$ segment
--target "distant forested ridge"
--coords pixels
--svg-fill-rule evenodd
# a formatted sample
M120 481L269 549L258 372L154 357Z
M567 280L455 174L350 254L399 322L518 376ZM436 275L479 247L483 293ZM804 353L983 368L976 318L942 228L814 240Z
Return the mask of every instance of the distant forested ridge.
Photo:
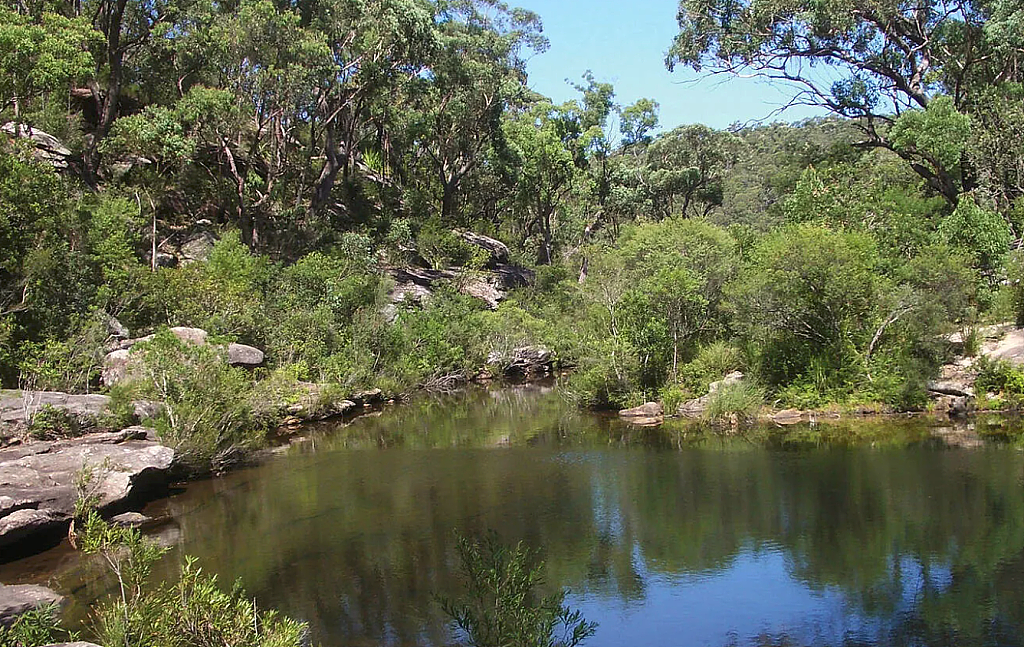
M696 124L661 130L654 98L620 106L613 87L589 72L576 80L577 99L558 104L529 90L524 60L547 49L538 15L491 0L43 0L0 0L0 380L3 386L82 392L98 390L104 359L125 327L134 338L167 326L200 326L215 340L253 345L267 352L263 368L205 373L177 391L167 388L170 366L211 360L158 335L135 395L195 404L203 395L242 403L306 383L400 393L422 385L441 388L513 367L527 348L572 371L565 391L584 405L620 407L658 398L673 409L736 369L747 375L739 401L798 407L869 403L910 410L927 406L926 385L955 354L976 351L978 328L1024 314L1019 243L1024 229L1024 10L1013 0L834 0L682 0L665 64L717 75L757 74L792 90L793 102L823 106L831 116L790 124L767 121L719 130ZM252 425L253 418L234 411L204 425Z

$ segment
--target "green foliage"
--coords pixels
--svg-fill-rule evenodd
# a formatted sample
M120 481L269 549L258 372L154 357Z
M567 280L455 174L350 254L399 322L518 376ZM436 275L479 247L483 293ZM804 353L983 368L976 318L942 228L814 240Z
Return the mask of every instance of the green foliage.
M494 532L475 542L461 535L457 538L461 572L468 587L465 598L459 601L441 599L441 607L463 634L467 645L474 647L576 647L596 632L596 623L586 621L579 613L564 605L564 590L539 599L537 589L543 585L542 564L533 564L535 555L520 543L511 548L502 544Z
M701 348L694 359L681 367L679 373L679 381L686 393L693 397L698 397L706 394L710 383L721 379L729 373L746 369L746 358L742 350L725 341L715 341Z
M134 529L107 524L93 511L86 519L79 538L83 552L100 555L119 583L119 596L97 607L94 623L95 632L102 643L132 647L157 644L178 647L211 647L227 645L242 647L298 647L305 643L307 630L303 624L283 617L273 611L260 611L237 584L229 593L218 588L216 577L205 574L192 557L187 557L175 582L154 586L148 582L153 566L165 551Z
M975 382L975 389L979 392L998 394L1017 403L1024 402L1024 371L1005 360L993 360L983 357L978 360L978 376Z
M1011 233L1006 221L998 214L978 204L973 196L964 194L951 215L940 224L939 231L950 245L961 249L972 257L978 267L984 270L992 271L1000 268L1010 249Z
M59 623L59 608L54 603L22 614L16 617L10 626L0 624L0 647L35 647L42 645L51 644L66 640L70 641L75 639L74 635L62 629Z
M80 420L65 410L47 405L34 414L28 426L28 432L34 439L49 439L73 437L80 436L83 432L83 426Z
M928 103L927 109L904 112L896 121L889 135L896 149L903 152L912 151L923 153L936 160L947 172L959 175L961 171L960 167L971 135L971 120L969 116L958 112L950 96L941 96Z
M863 234L834 232L817 226L799 224L769 235L757 244L729 292L737 327L757 345L758 374L771 385L780 385L811 373L820 373L826 381L848 379L860 362L857 351L865 348L875 327L877 307L889 288L888 282L877 273L879 258L873 241Z
M764 403L765 396L762 390L747 380L723 385L710 395L707 405L702 415L705 420L716 423L729 422L739 424L748 424L755 421Z
M195 468L203 469L234 451L259 447L264 441L267 421L257 416L253 397L254 387L252 379L245 371L228 365L223 350L212 345L198 345L182 341L165 329L161 329L151 340L139 343L133 349L133 355L138 354L139 362L132 374L136 395L161 402L164 406L156 425L162 442L174 447L181 461Z
M44 12L36 16L30 16L4 5L0 9L0 99L5 109L11 103L25 102L39 94L64 89L69 83L82 81L93 75L95 63L88 46L102 40L102 35L92 29L86 17L69 18L58 13Z

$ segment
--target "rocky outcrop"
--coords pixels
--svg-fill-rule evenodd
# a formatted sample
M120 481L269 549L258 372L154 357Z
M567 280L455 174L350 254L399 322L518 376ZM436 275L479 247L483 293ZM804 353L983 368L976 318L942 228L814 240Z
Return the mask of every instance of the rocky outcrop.
M143 337L121 341L105 356L101 376L102 383L107 387L112 386L124 380L131 374L133 359L132 351L136 345L154 339L152 334ZM262 350L245 344L231 343L226 346L227 361L230 365L248 368L253 368L263 364L265 356ZM188 327L173 327L168 330L181 341L199 345L207 345L208 332L200 328Z
M66 528L74 511L75 502L80 494L91 497L99 509L107 514L117 512L134 501L160 489L165 483L174 458L174 450L149 439L155 436L150 430L134 427L119 432L88 435L82 438L49 442L33 442L0 450L0 554L22 541L53 535Z
M107 396L94 394L79 395L57 392L18 390L0 390L0 423L28 425L38 412L48 407L63 411L73 417L82 427L94 427L107 411L110 400Z
M421 304L429 299L437 285L448 283L462 293L481 300L491 309L496 309L509 290L530 285L534 279L534 273L526 268L500 263L493 263L488 270L473 271L462 268L452 268L441 270L414 267L388 268L387 273L395 280L395 285L388 295L393 304Z
M62 605L66 599L54 591L43 586L29 584L13 585L6 585L0 584L0 625L9 626L19 616L25 613L52 605Z
M52 135L36 128L23 124L18 125L9 121L0 128L6 134L12 136L30 140L34 144L33 155L37 160L47 163L60 170L66 169L69 165L69 159L72 155L71 150L64 146L62 142Z
M550 374L555 358L554 352L544 346L532 345L518 347L505 351L493 351L488 355L487 363L498 368L505 376L520 377L534 377Z
M490 237L469 231L455 229L451 232L469 244L478 247L489 253L488 266L491 267L506 265L510 262L510 249L502 242Z

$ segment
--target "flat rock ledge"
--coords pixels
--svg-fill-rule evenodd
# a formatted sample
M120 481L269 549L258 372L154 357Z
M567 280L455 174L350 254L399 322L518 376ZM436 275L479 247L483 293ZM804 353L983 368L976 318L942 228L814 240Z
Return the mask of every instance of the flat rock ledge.
M123 511L131 505L157 494L165 487L174 458L174 450L155 442L153 431L140 427L132 427L119 432L92 434L80 438L50 442L31 442L0 450L0 555L20 555L45 549L48 541L58 539L69 525L79 493L76 482L89 475L82 493L94 498L100 512L109 515Z
M30 584L18 585L6 585L0 584L0 625L9 626L20 615L50 605L61 605L65 601L64 597L52 590L43 586Z
M59 392L16 390L0 390L0 423L19 425L27 425L38 412L48 407L63 410L85 424L94 424L106 413L110 400L107 396L95 394L78 395Z

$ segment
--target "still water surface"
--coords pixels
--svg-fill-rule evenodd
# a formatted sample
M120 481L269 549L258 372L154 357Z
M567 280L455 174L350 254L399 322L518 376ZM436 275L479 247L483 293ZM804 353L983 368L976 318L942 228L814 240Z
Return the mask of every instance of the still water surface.
M311 623L315 645L450 645L451 635L434 596L459 594L454 530L472 534L494 529L507 541L522 541L542 551L549 585L571 589L570 604L601 624L589 647L672 645L1024 645L1024 455L999 432L981 447L955 449L924 424L884 423L763 430L735 438L669 428L642 431L609 418L576 412L554 393L503 391L412 403L322 434L268 465L194 485L146 511L173 515L181 536L167 571L187 552L227 583L237 578L260 603Z

